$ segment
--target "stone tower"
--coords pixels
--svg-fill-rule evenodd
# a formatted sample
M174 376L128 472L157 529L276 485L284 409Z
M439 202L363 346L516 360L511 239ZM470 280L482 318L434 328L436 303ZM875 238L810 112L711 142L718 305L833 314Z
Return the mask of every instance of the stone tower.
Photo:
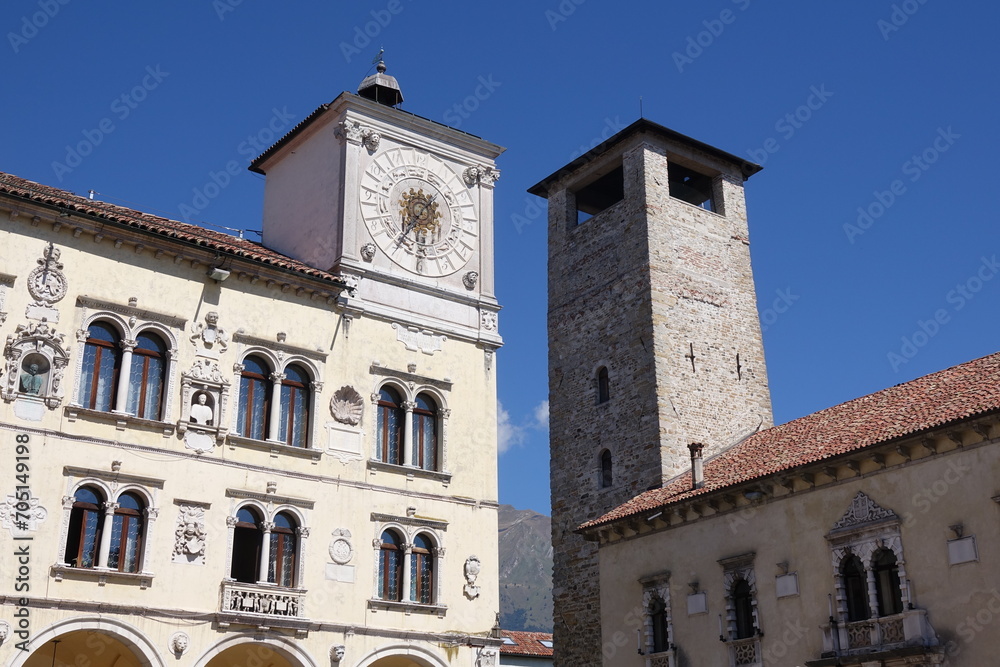
M577 526L676 476L690 466L688 443L703 442L708 457L773 421L752 275L743 182L761 167L646 120L640 120L528 190L549 200L548 312L552 523L554 555L554 625L557 665L601 665L603 644L615 638L601 638L596 546L574 532Z

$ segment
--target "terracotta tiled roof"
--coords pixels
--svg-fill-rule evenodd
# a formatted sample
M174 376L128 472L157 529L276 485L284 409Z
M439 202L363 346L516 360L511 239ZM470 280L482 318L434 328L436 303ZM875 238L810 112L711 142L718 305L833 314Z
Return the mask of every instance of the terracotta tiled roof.
M200 246L204 248L303 274L342 285L338 277L266 248L260 244L186 223L99 201L95 201L69 192L0 172L0 194L40 204L54 206L94 218L117 223L153 234Z
M512 631L502 630L503 637L510 639L514 644L505 643L500 646L501 653L506 655L548 657L553 657L553 649L545 646L540 642L544 641L552 643L552 635L548 633L536 632Z
M787 423L761 431L704 463L704 487L692 491L690 471L678 476L661 488L650 490L630 500L597 519L583 524L583 530L732 486L845 454L969 418L1000 410L1000 352L962 364L831 407Z

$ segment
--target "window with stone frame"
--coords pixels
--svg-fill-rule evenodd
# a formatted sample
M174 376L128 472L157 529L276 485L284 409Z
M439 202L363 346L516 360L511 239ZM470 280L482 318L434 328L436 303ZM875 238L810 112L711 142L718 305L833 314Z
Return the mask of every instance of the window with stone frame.
M654 665L656 655L670 652L673 648L673 634L669 582L670 572L664 572L639 579L643 590L642 605L644 613L644 653L654 657Z
M137 336L129 376L127 411L131 414L143 419L158 420L162 419L163 413L166 383L167 360L169 347L161 337L150 331L143 331Z
M416 398L412 412L413 416L412 430L413 446L412 462L415 466L425 470L437 470L438 434L438 412L436 402L427 393L420 393Z
M237 507L234 515L227 518L227 524L230 529L230 580L246 584L267 584L284 588L298 588L305 567L301 557L310 530L303 526L303 515L292 509L288 503L307 508L312 507L312 502L273 496L267 498L272 503L286 503L278 507L266 506L255 500L246 501ZM232 489L227 492L234 497L254 497L261 495Z
M597 377L597 404L607 403L610 399L610 389L609 372L607 368L603 366L598 370Z
M423 604L430 604L434 601L435 581L434 558L433 553L434 545L432 539L427 535L422 533L415 536L413 541L410 558L410 600Z
M378 394L376 432L376 446L375 459L383 462L398 465L403 464L403 437L405 414L400 396L396 389L387 386L381 388Z
M761 651L759 638L762 634L757 603L756 577L754 567L755 553L748 553L718 561L723 568L725 597L726 603L723 639L728 644L731 667L758 666L762 664Z
M900 519L895 513L880 506L862 492L857 492L851 505L827 536L830 547L836 587L837 617L848 622L864 621L875 616L882 617L900 614L910 605L900 531Z
M406 473L444 480L451 476L446 472L448 425L451 412L447 405L447 392L451 387L451 381L436 379L374 365L373 373L389 378L377 383L371 396L374 412L374 439L369 467L392 472L403 472L402 468L406 468Z
M446 608L440 601L441 585L438 574L441 572L445 549L441 547L441 533L447 529L447 523L433 520L373 513L371 518L377 522L373 544L376 565L373 596L369 601L370 608L400 609L410 613L433 613L444 615ZM465 588L467 596L474 589L473 597L478 596L480 590L474 586L475 575Z
M380 600L395 601L401 601L403 590L403 571L404 543L398 532L394 530L387 530L382 533L378 559L378 596Z
M109 322L97 321L88 326L84 350L80 401L83 407L93 410L109 412L116 406L120 370L122 358L121 349L122 337L119 331Z
M92 568L97 565L98 548L104 521L103 507L105 503L104 497L100 490L87 486L78 489L73 496L66 547L63 562L71 567Z
M604 448L599 455L600 470L599 477L599 488L610 488L613 484L613 459L610 450Z

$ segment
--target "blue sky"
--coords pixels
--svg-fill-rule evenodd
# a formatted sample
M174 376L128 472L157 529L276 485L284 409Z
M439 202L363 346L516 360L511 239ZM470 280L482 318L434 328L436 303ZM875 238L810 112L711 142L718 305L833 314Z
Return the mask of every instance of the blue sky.
M344 90L355 90L380 47L406 98L404 109L506 145L496 202L497 281L505 346L498 355L499 396L503 409L500 501L548 512L545 203L524 190L639 116L639 105L650 120L765 165L747 184L753 262L776 422L781 422L997 350L1000 303L1000 240L989 188L1000 126L997 122L998 5L924 0L817 3L716 0L694 3L581 0L511 0L500 3L387 1L270 3L230 0L183 3L119 3L106 10L80 0L8 0L0 13L1 47L6 100L0 132L0 170L155 213L239 229L260 229L263 180L243 168L259 148ZM220 175L233 160L240 164L228 181ZM214 174L225 186L204 193ZM88 155L70 154L83 142Z

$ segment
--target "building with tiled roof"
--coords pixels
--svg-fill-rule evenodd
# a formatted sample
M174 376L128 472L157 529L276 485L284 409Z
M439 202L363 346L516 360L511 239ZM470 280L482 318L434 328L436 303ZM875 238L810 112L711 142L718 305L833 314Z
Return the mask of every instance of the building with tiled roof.
M506 665L524 667L551 665L553 661L553 643L551 633L502 630L503 641L500 647L500 665Z
M729 667L887 667L946 665L970 667L993 664L1000 649L1000 529L1000 353L982 357L774 427L750 262L744 183L757 169L741 159L641 120L530 190L549 199L549 360L556 666Z
M501 346L493 281L493 191L501 147L382 103L387 99L363 87L323 105L251 164L264 178L263 242L258 243L0 173L0 338L4 339L0 419L6 473L0 528L7 537L0 561L8 582L0 608L0 662L11 667L48 667L64 665L342 667L496 665L499 657L495 351ZM381 65L372 86L398 86Z

